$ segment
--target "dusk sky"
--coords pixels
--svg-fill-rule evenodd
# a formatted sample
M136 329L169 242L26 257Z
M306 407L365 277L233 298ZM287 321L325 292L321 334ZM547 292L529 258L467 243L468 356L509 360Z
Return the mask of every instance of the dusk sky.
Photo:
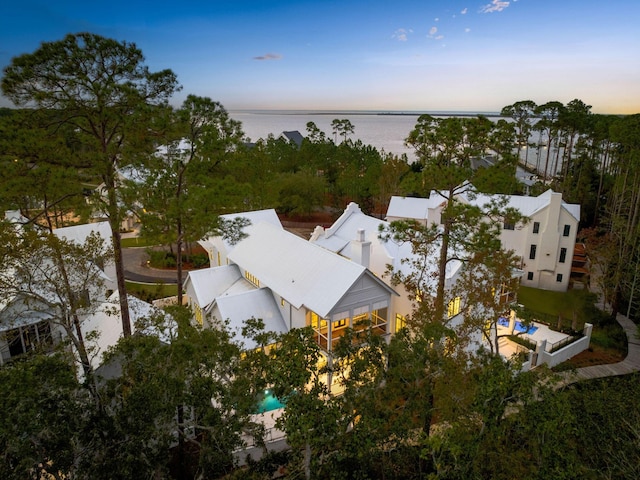
M166 1L144 2L113 0L108 2L23 0L4 3L0 17L0 67L4 68L14 56L36 50L42 41L61 40L65 34L86 31L138 44L152 70L171 68L184 88L175 98L176 106L189 93L219 100L228 110L249 109L456 111L497 111L514 101L529 99L541 104L554 99L565 103L577 97L592 106L593 113L640 113L640 1L634 0L364 0ZM10 105L6 99L0 99L0 106Z

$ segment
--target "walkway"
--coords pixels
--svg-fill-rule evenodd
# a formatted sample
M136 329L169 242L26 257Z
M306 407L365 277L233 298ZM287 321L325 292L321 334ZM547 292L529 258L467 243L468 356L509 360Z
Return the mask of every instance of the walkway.
M640 340L638 336L638 326L632 321L622 314L618 313L616 319L625 331L628 341L628 352L626 357L623 361L612 364L599 365L579 368L572 372L561 372L562 380L559 385L567 385L579 381L627 374L640 371Z

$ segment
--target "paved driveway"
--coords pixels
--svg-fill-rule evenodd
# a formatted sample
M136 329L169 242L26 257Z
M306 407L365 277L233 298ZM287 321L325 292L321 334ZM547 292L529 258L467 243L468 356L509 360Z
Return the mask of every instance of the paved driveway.
M176 283L176 270L168 270L151 268L147 265L148 255L146 254L145 247L137 247L135 248L124 248L122 251L125 274L126 279L132 281L148 283ZM186 271L183 276L186 277Z

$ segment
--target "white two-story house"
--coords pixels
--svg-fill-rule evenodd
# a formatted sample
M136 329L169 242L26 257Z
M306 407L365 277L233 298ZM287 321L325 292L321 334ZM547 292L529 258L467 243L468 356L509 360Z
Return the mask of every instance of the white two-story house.
M503 196L482 194L474 196L460 195L457 200L480 206L487 204L496 197L504 197L507 201L506 206L515 209L528 219L527 223L521 224L503 223L501 239L504 248L513 250L521 259L521 268L524 273L521 279L522 285L549 290L564 291L568 290L571 273L572 261L580 216L580 205L567 203L562 200L562 194L549 190L536 197L509 195ZM440 223L440 213L444 205L444 199L436 192L432 192L428 198L392 197L387 214L387 220L412 219L422 223Z

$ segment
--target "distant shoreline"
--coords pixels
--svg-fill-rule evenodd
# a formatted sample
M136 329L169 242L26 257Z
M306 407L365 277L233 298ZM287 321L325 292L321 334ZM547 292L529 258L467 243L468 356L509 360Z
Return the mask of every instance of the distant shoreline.
M304 116L318 115L327 116L394 116L413 116L417 117L424 114L435 116L458 117L476 117L481 115L488 117L502 117L499 112L471 112L449 111L380 111L356 110L334 111L318 111L296 110L230 110L230 113L264 115L281 115Z

